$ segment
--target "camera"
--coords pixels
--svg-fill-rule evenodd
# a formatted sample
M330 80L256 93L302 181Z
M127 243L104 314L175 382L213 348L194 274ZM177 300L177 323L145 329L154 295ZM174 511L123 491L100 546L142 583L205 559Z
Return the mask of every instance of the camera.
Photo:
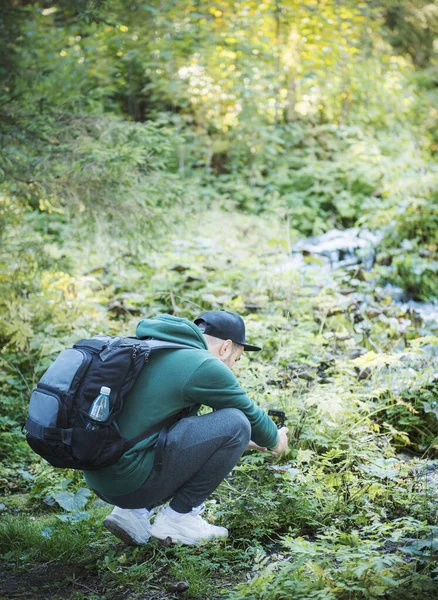
M283 410L277 409L269 409L268 411L268 415L274 422L277 426L278 430L284 426L285 420L285 413Z

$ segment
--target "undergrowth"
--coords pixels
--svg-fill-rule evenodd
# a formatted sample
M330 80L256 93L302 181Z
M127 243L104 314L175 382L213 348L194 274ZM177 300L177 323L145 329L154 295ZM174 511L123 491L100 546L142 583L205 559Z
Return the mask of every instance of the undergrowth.
M437 15L428 3L281 2L153 3L72 0L49 3L9 2L0 25L3 52L0 61L0 541L4 570L0 598L18 597L101 600L185 598L192 599L291 600L431 599L437 596L437 487L438 420L436 367L437 325L420 314L419 301L436 311L438 238L435 79L432 53ZM153 541L142 548L126 548L101 527L109 508L86 489L80 474L51 468L30 451L22 432L31 390L58 352L79 339L99 333L133 335L137 321L165 312L192 319L206 309L234 310L245 318L248 338L263 345L262 353L239 361L238 379L260 406L285 410L291 447L281 459L255 452L247 453L207 503L208 517L230 528L230 541L201 547L164 547ZM320 255L305 255L299 267L293 247L298 238L351 227L371 230L377 239L370 263L332 270Z
M131 599L170 593L178 583L189 586L183 597L195 599L230 598L278 600L285 598L407 598L413 589L419 598L430 598L438 575L434 563L437 551L435 462L437 449L436 385L433 361L437 340L432 328L427 335L420 318L404 306L388 302L370 273L364 281L342 272L332 272L314 264L299 272L290 268L285 243L287 230L282 220L244 217L232 225L226 213L202 214L202 238L197 228L163 242L166 252L149 250L147 256L130 251L121 255L99 246L74 247L70 269L50 275L47 301L31 288L14 322L18 336L10 339L2 355L3 453L0 546L7 569L25 570L27 565L68 564L75 574L62 572L71 598L79 598L86 584L98 598L116 598L122 589ZM19 427L26 414L26 393L59 349L86 334L103 331L132 333L138 320L164 311L193 319L202 310L222 307L246 314L247 336L264 346L259 356L241 359L236 376L262 408L284 408L290 433L290 450L279 460L258 452L247 453L206 505L209 518L230 528L230 541L197 548L166 548L153 541L143 548L126 548L101 527L103 518L111 509L85 490L80 473L56 470L36 459L24 443ZM45 303L53 308L50 318Z

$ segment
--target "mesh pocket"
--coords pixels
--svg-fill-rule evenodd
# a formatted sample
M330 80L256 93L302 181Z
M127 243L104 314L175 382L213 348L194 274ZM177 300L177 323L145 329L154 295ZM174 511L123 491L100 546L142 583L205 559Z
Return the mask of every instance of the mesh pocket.
M126 441L122 438L114 425L110 424L100 425L98 429L94 430L90 430L83 428L73 428L72 433L72 452L75 460L85 466L81 467L87 470L91 470L104 467L115 463L119 459L123 452Z
M26 438L28 443L32 450L38 454L53 466L58 467L64 467L70 463L72 459L70 449L70 447L60 442L51 442L50 444L45 441L27 434Z

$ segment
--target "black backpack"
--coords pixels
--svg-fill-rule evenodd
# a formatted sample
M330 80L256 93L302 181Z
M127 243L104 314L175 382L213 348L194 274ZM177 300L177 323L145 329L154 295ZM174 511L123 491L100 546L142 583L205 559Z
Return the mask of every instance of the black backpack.
M41 378L31 396L28 417L25 424L27 441L33 450L53 466L58 467L85 470L97 470L115 463L129 449L142 440L160 431L165 430L190 410L184 409L155 425L129 441L122 436L115 420L122 409L124 400L152 351L163 349L194 348L186 345L157 340L99 335L89 339L83 339L61 353ZM106 422L93 422L93 429L85 426L91 421L88 413L102 386L110 387L110 415Z

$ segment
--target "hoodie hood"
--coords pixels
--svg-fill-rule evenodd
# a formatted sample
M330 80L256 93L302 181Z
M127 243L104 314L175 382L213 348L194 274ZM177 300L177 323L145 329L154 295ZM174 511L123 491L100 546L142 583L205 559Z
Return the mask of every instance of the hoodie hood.
M201 349L208 349L206 341L198 327L189 320L166 314L162 314L153 319L145 319L139 322L136 329L136 334L139 339L154 338L159 340L186 344Z

